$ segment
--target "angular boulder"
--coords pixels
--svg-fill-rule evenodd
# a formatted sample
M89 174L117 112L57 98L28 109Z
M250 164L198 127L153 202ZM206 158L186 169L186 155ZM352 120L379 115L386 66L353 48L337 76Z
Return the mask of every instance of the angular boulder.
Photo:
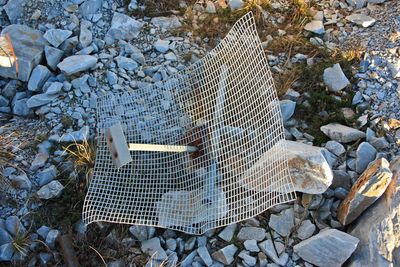
M25 82L29 79L32 69L42 61L44 46L48 44L46 40L44 39L41 31L33 29L24 25L13 24L4 28L1 33L1 41L2 47L6 47L7 54L0 53L0 76L7 78L17 79ZM8 43L5 41L7 33L10 38L12 48L15 54L16 61L15 63L14 57L10 49L8 49ZM18 71L16 70L16 66L18 66Z
M324 70L323 76L323 80L328 89L333 92L337 92L345 88L345 87L351 83L349 81L343 72L339 64L334 64L333 66Z
M365 138L365 133L356 129L337 123L331 123L327 125L325 125L320 127L320 130L331 139L343 143L347 143L351 142L356 141L362 138Z
M372 267L379 266L384 267L395 266L400 263L400 174L400 158L398 155L390 164L390 169L393 174L392 179L384 194L361 215L349 233L361 240L356 250L348 262L348 266L353 267Z
M344 225L349 224L359 217L361 213L377 200L385 191L392 179L392 173L389 168L389 164L387 160L383 158L380 158L371 163L354 184L351 189L348 195L340 205L337 214L339 221Z
M296 253L304 260L317 266L332 267L340 267L349 258L356 248L359 241L359 239L348 234L335 229L330 229L322 231L316 235L299 243L293 247L295 253Z
M107 44L112 44L116 40L131 40L137 37L140 31L143 26L143 23L136 20L126 15L116 12L115 11L111 24L111 26L106 35L105 40Z
M74 55L64 59L64 60L57 65L60 70L66 75L70 75L74 74L78 72L84 71L95 67L97 62L97 58L93 56L87 55Z

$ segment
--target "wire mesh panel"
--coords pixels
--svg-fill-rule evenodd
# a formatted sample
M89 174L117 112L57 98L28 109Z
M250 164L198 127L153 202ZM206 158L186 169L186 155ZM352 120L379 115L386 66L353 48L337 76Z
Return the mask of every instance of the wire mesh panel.
M94 175L88 190L83 211L83 219L86 224L96 221L102 221L163 227L194 234L201 234L208 230L250 218L277 204L294 200L294 195L287 164L281 113L270 70L257 33L253 16L249 13L240 19L216 48L201 60L164 82L118 95L109 94L98 99L97 110L98 145ZM117 123L121 123L126 142L140 144L182 145L196 147L198 151L190 153L175 153L151 151L129 151L133 161L116 169L106 142L105 131Z

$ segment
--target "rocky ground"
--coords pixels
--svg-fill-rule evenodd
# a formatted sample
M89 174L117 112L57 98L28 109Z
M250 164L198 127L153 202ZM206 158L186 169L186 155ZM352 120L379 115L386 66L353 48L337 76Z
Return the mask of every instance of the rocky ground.
M1 49L0 54L0 180L1 184L0 221L0 262L15 266L225 266L400 266L400 160L399 156L400 122L399 91L400 87L400 3L396 0L339 0L305 1L301 0L259 1L224 0L212 1L152 1L70 0L66 1L0 0ZM203 56L214 47L236 20L248 11L254 11L261 39L273 74L280 99L291 173L297 193L297 200L291 203L279 205L252 219L194 236L160 228L97 223L86 226L81 222L81 211L95 157L96 99L104 94L130 91L168 78Z

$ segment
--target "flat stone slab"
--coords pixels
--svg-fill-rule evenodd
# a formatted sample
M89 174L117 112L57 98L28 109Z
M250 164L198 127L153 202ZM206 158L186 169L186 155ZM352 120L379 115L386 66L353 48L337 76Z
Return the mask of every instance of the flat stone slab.
M365 133L356 129L337 123L331 123L327 125L325 125L320 127L320 130L331 139L343 143L347 143L351 142L356 141L362 138L365 138Z
M74 55L64 59L62 62L57 65L60 70L66 75L70 75L83 71L90 69L95 67L97 62L97 58L93 56L87 55Z

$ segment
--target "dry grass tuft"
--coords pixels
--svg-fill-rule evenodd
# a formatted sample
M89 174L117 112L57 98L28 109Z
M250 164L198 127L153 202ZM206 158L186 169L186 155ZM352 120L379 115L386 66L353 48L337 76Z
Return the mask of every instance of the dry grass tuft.
M87 140L86 140L81 143L75 142L63 147L63 149L69 156L73 160L77 174L84 175L86 181L86 185L88 185L92 176L95 159L95 147L93 143Z
M300 79L301 73L301 69L296 67L289 70L287 70L281 73L274 74L275 86L279 97L283 96L292 86L296 81Z

